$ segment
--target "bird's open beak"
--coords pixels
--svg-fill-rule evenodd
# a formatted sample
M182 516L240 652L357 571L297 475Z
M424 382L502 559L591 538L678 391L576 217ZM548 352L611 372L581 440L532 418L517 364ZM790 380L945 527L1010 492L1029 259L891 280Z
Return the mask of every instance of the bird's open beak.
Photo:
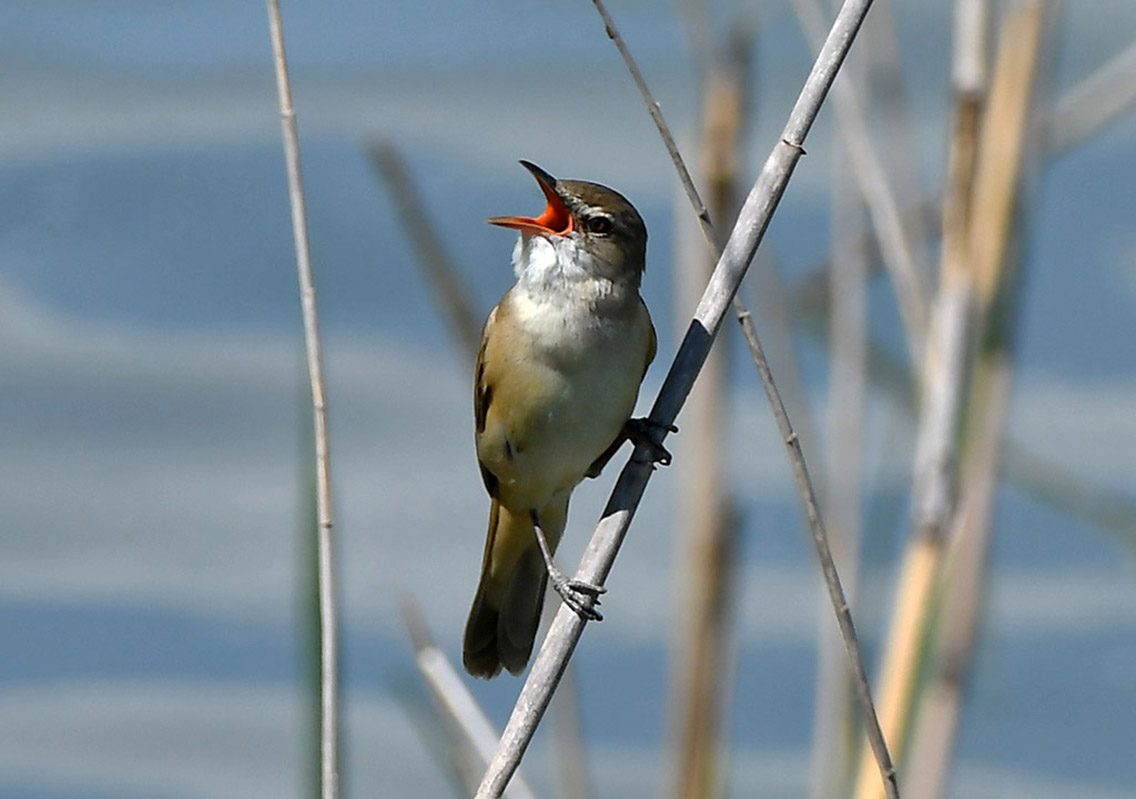
M556 179L538 166L530 162L522 160L519 162L534 176L546 197L547 205L541 216L535 218L527 217L499 217L487 219L488 223L536 234L550 234L564 236L571 232L573 228L572 216L555 190Z

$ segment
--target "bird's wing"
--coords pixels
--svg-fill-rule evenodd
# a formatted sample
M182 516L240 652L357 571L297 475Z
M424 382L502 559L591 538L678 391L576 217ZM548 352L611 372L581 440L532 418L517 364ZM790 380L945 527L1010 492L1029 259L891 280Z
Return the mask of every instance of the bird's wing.
M648 310L641 296L640 295L639 300L642 313L646 318L649 331L649 344L646 358L640 380L642 380L655 357L657 352L657 335Z
M484 433L488 411L493 398L493 386L486 380L486 355L498 308L494 308L487 319L483 332L475 370L474 401L475 429L478 439ZM497 498L498 480L479 457L479 466L486 489L491 497Z

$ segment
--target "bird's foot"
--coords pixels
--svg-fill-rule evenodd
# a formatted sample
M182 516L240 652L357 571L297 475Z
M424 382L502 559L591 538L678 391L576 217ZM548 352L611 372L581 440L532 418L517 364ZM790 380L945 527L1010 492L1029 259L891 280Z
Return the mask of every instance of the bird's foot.
M557 568L549 571L549 578L553 588L567 606L581 617L587 621L602 621L603 615L594 607L600 603L599 595L606 592L605 588L588 582L568 577Z
M607 591L604 587L581 580L567 577L556 565L537 512L533 509L531 516L535 533L551 584L564 603L586 621L602 621L602 614L594 608L599 602L599 595Z
M658 463L666 466L671 464L672 454L663 446L662 440L667 433L678 433L678 428L672 424L662 424L646 417L629 419L625 426L625 432L628 439L639 449L646 450L647 456L645 460L650 463Z

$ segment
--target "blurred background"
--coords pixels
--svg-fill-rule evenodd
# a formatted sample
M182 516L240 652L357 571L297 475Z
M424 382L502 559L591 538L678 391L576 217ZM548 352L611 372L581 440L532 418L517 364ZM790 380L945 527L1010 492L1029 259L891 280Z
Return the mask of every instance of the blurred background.
M0 708L0 796L37 799L311 796L310 606L311 426L289 215L265 8L257 2L0 1ZM399 596L415 596L441 648L460 661L460 633L478 575L487 508L472 448L471 372L421 274L390 191L367 154L380 139L398 150L481 316L511 284L512 233L484 225L486 216L539 213L543 199L516 159L531 159L557 176L593 180L615 187L639 207L651 234L644 291L661 338L639 405L648 409L695 301L673 299L676 232L690 221L667 155L591 3L286 1L283 5L329 379L333 494L343 583L345 796L456 796L396 609ZM1003 459L948 796L1074 799L1136 797L1136 516L1136 115L1122 109L1070 148L1027 156L1012 252L1017 268L1013 377L1006 431L1019 457ZM830 616L784 450L742 346L729 347L722 488L734 498L733 606L721 686L723 754L715 781L727 795L794 797L818 791L812 758L819 622ZM603 624L590 625L575 658L579 705L594 796L656 796L673 774L672 637L688 606L677 496L691 439L672 438L676 466L656 473L609 583ZM747 188L778 136L812 60L788 2L677 4L613 0L610 7L693 166L697 166L701 85L694 12L719 39L729 30L753 32L739 183ZM823 268L834 239L832 187L842 179L831 106L823 111L754 267L780 275L779 301L754 277L745 289L779 376L799 372L796 418L820 485L833 447ZM859 575L848 578L870 673L879 670L908 532L917 420L892 383L869 378L864 393L856 477ZM942 190L951 116L951 4L909 0L879 13L894 26L901 83L887 95L905 109L912 158L905 178L933 198ZM1136 6L1109 0L1078 0L1048 13L1033 98L1043 113L1136 41ZM883 274L867 289L866 326L883 355L907 370L903 326ZM559 561L576 564L617 470L579 489ZM503 725L521 682L509 677L469 685L496 724ZM524 769L540 796L556 796L549 743L539 736ZM890 116L870 116L878 147L892 151ZM931 240L926 286L937 285L938 243Z

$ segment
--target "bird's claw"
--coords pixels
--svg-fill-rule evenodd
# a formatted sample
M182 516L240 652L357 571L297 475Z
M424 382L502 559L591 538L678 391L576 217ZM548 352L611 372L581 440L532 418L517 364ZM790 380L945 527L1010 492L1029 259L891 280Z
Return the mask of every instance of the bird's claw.
M658 463L665 466L670 465L673 456L663 445L661 439L668 433L677 433L678 429L676 425L659 423L649 418L631 418L626 424L625 430L628 438L637 448L641 448L647 451L646 463Z
M604 587L576 579L569 579L561 571L557 570L549 575L551 584L564 603L586 621L602 621L603 616L595 607L599 602L599 595L607 591Z

